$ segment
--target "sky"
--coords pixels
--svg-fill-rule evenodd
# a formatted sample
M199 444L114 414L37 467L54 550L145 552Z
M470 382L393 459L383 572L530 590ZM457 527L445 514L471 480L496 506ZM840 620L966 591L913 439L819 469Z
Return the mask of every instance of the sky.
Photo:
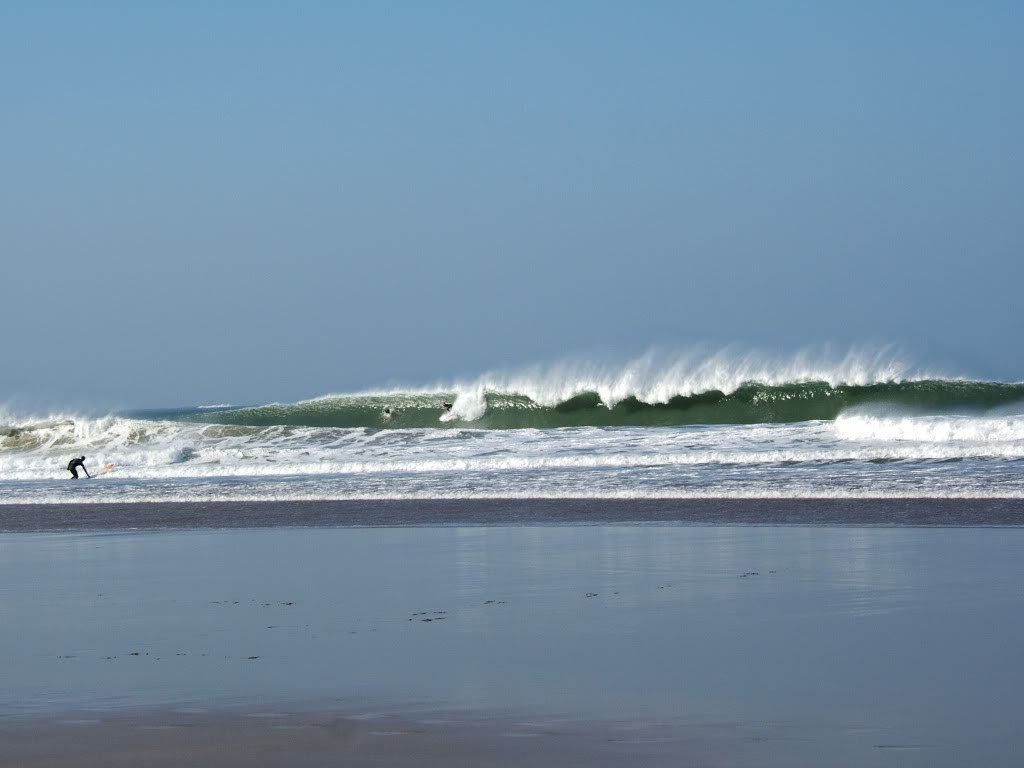
M727 347L790 351L813 346L894 345L923 366L980 378L1024 380L1021 309L1024 177L1024 4L1016 2L365 2L41 2L0 4L0 404L131 407L283 401L405 383L418 385L571 357L636 356L651 348Z

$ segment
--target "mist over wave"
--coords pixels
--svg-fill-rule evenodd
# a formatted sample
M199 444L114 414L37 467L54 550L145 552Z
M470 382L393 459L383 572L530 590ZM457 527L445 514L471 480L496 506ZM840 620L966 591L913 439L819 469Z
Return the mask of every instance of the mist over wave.
M725 350L710 354L697 351L669 354L653 351L625 364L584 361L558 363L547 367L535 366L519 372L486 374L473 381L460 383L454 389L460 394L452 415L469 420L480 417L483 396L490 393L520 394L542 407L554 407L584 395L595 395L603 406L610 408L629 400L649 405L665 405L676 399L714 392L729 395L750 384L772 389L799 382L822 382L834 387L844 385L861 386L930 377L920 373L912 373L907 365L887 349L873 351L853 350L838 358L823 351L803 351L788 357L772 356L762 352Z

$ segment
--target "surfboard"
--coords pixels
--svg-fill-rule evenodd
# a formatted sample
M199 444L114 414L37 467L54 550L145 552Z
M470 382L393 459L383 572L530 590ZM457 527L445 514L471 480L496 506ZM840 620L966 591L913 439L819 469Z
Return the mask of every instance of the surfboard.
M94 473L93 472L93 477L97 476L104 473L111 471L115 466L114 462L106 465Z

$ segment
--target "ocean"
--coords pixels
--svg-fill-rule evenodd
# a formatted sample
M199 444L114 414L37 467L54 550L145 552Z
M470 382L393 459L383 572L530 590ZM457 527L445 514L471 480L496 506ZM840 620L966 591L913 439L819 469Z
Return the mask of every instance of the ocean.
M682 360L659 366L643 361L619 368L574 365L431 387L329 395L300 402L242 406L222 404L89 414L0 415L0 504L275 501L279 502L492 499L1024 499L1024 383L973 380L916 373L889 362L852 358L829 364L792 360L781 363L714 357L697 362ZM91 472L112 463L115 469L89 480L69 483L67 461L84 454Z

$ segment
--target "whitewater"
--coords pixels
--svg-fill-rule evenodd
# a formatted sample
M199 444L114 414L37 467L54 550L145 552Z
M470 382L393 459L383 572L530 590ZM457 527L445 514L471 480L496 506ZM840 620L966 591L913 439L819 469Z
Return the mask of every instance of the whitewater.
M545 498L612 499L761 498L1024 498L1024 384L954 378L913 371L881 355L853 355L831 362L799 356L779 362L753 355L642 359L622 367L569 364L430 387L328 395L308 401L240 407L224 404L92 415L70 414L26 415L0 411L0 504L428 499ZM115 470L87 481L69 482L66 463L82 454L92 470L113 462Z

